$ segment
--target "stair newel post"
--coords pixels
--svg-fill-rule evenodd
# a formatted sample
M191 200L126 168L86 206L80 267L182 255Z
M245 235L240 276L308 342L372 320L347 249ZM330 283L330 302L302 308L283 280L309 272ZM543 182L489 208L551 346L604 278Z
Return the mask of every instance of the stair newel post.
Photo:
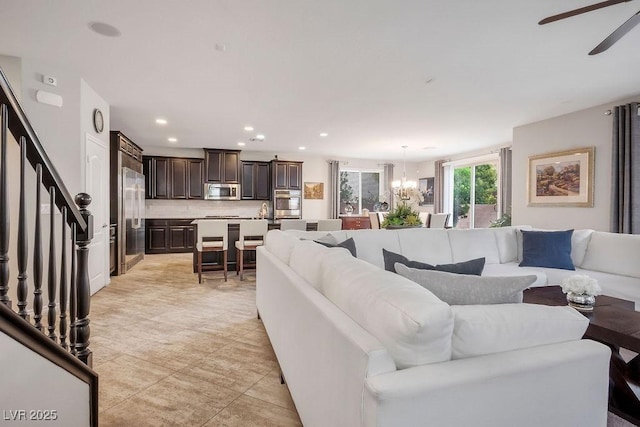
M48 330L49 332L48 337L56 342L55 324L56 320L56 264L55 220L55 208L56 210L55 199L56 195L54 186L49 188L50 202L50 225L48 275Z
M68 347L66 342L68 325L67 320L67 264L67 236L66 232L67 220L67 208L63 206L61 210L62 216L61 244L60 279L59 302L60 312L59 321L60 345L65 349L69 348Z
M7 143L8 121L8 112L6 104L0 105L0 172L0 302L11 308L11 302L8 296L9 284L9 259L8 255L10 228L8 209L9 204L7 188Z
M36 199L34 240L33 265L34 297L33 303L34 317L34 326L42 332L43 328L41 321L43 304L42 295L42 260L41 217L41 198L42 176L42 168L41 164L36 164Z
M69 320L70 324L69 343L71 354L76 355L76 323L77 315L76 304L77 298L76 275L77 264L76 261L76 225L74 222L71 226L71 263L70 270L71 272L69 294Z
M20 137L20 147L21 151L20 168L20 184L19 203L17 249L18 281L17 285L18 313L23 319L29 321L29 317L26 309L28 288L27 281L28 276L26 272L27 268L28 252L27 230L26 217L26 201L25 178L27 161L26 156L26 141L25 137Z
M77 233L77 269L76 276L77 298L76 304L77 316L76 326L75 330L76 334L76 343L77 357L91 368L92 366L92 353L89 347L90 328L89 325L90 321L89 317L90 305L90 285L88 267L88 256L89 246L93 236L93 216L87 208L91 202L91 196L85 193L79 193L75 198L76 203L80 209L80 212L86 223L86 230Z

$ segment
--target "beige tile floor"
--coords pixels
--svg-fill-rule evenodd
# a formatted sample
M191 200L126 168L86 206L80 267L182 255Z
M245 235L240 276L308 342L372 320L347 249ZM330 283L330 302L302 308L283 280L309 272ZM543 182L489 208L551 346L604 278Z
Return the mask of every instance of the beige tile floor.
M249 273L242 282L232 273L224 283L221 271L207 274L202 284L198 284L196 275L191 272L191 254L170 254L166 255L149 255L125 275L112 278L111 284L93 296L91 311L91 346L94 356L94 369L99 373L99 422L102 427L113 426L297 426L301 424L286 385L280 385L278 364L262 324L256 317L255 298L255 274Z

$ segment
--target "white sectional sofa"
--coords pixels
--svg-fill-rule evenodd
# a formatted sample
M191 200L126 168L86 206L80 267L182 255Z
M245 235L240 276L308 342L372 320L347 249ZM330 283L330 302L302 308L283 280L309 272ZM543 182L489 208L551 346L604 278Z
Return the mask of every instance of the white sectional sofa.
M520 275L535 272L539 286L559 279L546 269L517 268L518 244L516 228L480 230L363 230L331 232L339 242L352 236L358 253L355 259L345 249L327 248L305 239L326 236L326 232L269 231L265 246L258 248L256 296L257 307L304 426L606 426L610 349L598 343L581 339L589 321L571 308L516 304L449 306L423 287L399 275L384 270L382 247L417 261L440 264L486 257L485 269L496 275ZM589 244L580 265L602 268L606 261L590 259ZM588 237L598 245L608 246L607 237L590 232ZM614 296L628 295L624 289Z

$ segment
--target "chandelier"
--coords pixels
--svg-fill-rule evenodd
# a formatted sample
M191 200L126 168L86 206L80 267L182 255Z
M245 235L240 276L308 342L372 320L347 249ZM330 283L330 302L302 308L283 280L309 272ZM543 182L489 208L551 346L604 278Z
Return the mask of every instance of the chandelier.
M415 181L408 181L406 178L406 151L407 145L402 146L403 150L403 174L401 180L397 180L392 182L392 186L397 197L402 200L409 200L411 192L410 190L414 189L418 186Z

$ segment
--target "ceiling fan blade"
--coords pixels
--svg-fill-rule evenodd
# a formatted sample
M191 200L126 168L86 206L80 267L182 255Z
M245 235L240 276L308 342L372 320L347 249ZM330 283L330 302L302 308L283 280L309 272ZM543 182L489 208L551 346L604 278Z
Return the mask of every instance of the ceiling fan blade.
M595 55L601 53L609 48L626 34L637 25L640 23L640 11L639 11L619 27L606 38L597 46L593 50L589 52L589 55Z
M548 23L553 22L574 16L592 11L606 7L621 3L630 1L632 0L608 0L602 2L580 8L555 15L551 16L539 21L538 25L543 25Z

